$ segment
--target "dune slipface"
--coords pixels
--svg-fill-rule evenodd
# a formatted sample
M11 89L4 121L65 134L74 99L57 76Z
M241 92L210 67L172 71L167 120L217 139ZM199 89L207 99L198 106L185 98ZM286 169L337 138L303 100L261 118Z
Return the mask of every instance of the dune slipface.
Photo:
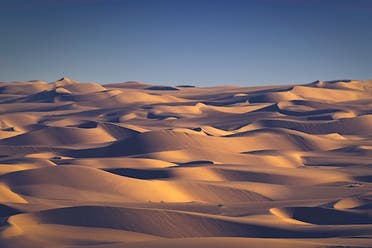
M71 248L176 247L372 247L372 81L318 81L304 85L252 87L222 87L160 86L134 82L101 85L96 83L82 83L64 78L51 84L40 81L0 83L0 247L18 248L67 247Z

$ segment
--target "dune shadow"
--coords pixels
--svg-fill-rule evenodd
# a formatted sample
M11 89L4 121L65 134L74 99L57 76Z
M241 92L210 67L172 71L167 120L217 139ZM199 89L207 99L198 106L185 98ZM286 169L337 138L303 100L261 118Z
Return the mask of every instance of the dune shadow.
M14 215L21 213L22 213L22 212L16 209L3 204L0 204L0 218L8 217Z
M144 89L147 90L160 90L165 91L163 90L167 91L180 90L174 87L168 86L151 86Z
M308 223L320 225L344 225L367 224L372 224L372 218L368 214L337 210L328 208L316 207L291 207L287 208L284 208L280 210L283 213L278 215L287 216L296 220L302 221Z
M142 169L124 168L115 168L111 169L103 169L106 171L117 175L124 176L132 178L141 179L150 179L148 180L155 179L165 179L170 178L173 176L171 172L164 170L146 170Z
M181 163L177 166L175 167L195 167L199 166L214 165L214 162L213 161L205 160L196 160L198 161L193 161L182 163Z

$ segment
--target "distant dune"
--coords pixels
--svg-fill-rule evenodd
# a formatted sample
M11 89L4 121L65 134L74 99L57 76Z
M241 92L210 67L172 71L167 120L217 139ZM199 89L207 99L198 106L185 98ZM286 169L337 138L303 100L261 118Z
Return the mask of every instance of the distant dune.
M195 87L190 85L170 86L149 85L141 82L129 82L101 85L97 83L80 83L71 79L64 78L52 83L39 81L17 82L0 82L0 247L19 248L105 248L206 247L306 247L372 247L372 81L341 80L337 81L318 81L303 85L248 87L229 86L223 87Z

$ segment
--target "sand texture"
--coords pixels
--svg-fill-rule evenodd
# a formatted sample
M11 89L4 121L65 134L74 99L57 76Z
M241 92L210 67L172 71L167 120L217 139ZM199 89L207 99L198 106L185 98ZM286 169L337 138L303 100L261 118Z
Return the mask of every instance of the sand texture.
M195 247L303 247L308 248L331 247L372 247L372 81L317 81L309 84L253 87L226 86L222 87L162 86L133 82L112 84L82 83L66 78L50 83L38 81L0 83L0 248L116 248Z

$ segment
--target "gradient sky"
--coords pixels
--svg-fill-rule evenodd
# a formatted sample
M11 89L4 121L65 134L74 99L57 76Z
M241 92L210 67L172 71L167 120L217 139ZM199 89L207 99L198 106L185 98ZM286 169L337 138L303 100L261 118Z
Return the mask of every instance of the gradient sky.
M103 83L136 80L157 84L175 84L214 85L218 84L251 85L289 83L307 83L315 80L352 79L372 79L372 1L365 0L208 0L9 0L0 0L0 81L32 80L37 79L48 81L54 81L64 76L83 82L91 81Z

